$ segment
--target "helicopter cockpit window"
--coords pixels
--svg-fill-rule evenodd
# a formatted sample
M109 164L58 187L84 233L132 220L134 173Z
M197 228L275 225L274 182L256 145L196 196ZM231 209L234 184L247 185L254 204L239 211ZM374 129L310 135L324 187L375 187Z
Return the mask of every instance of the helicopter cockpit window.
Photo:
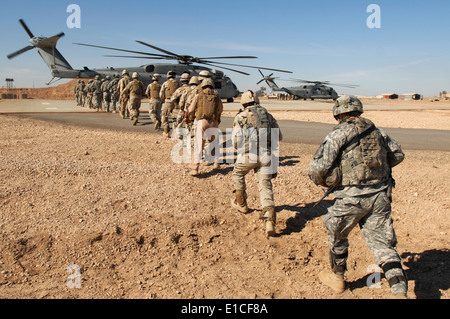
M145 66L145 71L146 73L150 73L154 72L155 68L154 65L149 65Z

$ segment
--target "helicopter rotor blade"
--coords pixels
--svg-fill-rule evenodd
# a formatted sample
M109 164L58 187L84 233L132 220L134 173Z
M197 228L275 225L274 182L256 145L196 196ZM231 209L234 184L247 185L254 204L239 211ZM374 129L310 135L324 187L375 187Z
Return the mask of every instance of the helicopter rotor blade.
M136 42L141 44L145 46L147 46L161 52L165 53L165 54L173 56L181 59L182 57L179 55L174 53L157 47L149 44L142 41L136 40Z
M150 59L165 60L166 58L157 57L141 56L130 56L112 55L104 55L104 57L122 58L128 58L145 59Z
M28 34L30 38L33 38L34 36L33 34L25 23L24 20L20 19L19 18L19 22L25 30L27 34Z
M257 69L261 69L273 71L288 73L293 73L290 71L282 70L270 68L259 67L255 66L243 65L238 64L234 64L219 62L212 62L214 63L224 65L236 66L243 67L253 68ZM200 63L208 62L208 63L212 61L201 61Z
M221 66L216 65L209 63L205 62L201 62L201 64L203 64L216 67L239 73L244 75L248 75L249 76L250 74L245 72L229 68Z
M222 57L210 57L198 58L201 60L221 59L257 59L257 57L253 56L226 56Z
M11 54L7 56L8 59L12 59L17 56L30 50L34 48L34 46L28 46Z
M127 50L115 48L100 46L95 45L78 43L73 43L76 45L78 45L90 47L105 49L118 51L130 53L140 54L145 55L159 57L163 58L172 59L172 57L158 54L154 54L150 53L137 51Z

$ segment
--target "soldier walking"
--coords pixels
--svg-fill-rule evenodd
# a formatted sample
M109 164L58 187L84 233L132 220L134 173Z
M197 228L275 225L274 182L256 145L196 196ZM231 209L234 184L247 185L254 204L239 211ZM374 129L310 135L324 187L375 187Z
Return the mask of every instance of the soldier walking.
M190 78L189 73L183 73L180 79L182 86L181 86L175 91L171 97L171 101L174 105L174 109L177 115L176 116L175 122L173 123L173 127L176 131L176 129L181 122L182 122L183 118L184 104L182 107L181 104L181 99L184 94L189 90L189 84Z
M149 84L146 90L146 94L149 98L149 115L151 119L154 124L154 129L158 131L161 126L161 103L162 105L161 99L159 95L161 90L161 84L158 83L161 77L159 74L155 73L152 77L153 82Z
M118 84L120 77L118 73L114 74L114 79L110 82L109 89L110 93L111 91L111 105L112 113L116 113L117 109L117 102L119 101Z
M363 112L363 106L360 100L353 96L343 96L336 100L333 110L333 115L339 123L333 131L327 135L324 141L317 151L309 166L308 173L312 181L317 185L335 188L334 195L336 199L333 206L329 208L324 218L324 224L328 231L330 251L331 272L323 271L319 273L320 280L335 291L339 293L345 291L345 282L344 277L348 255L348 235L355 226L359 225L363 236L374 257L376 263L383 269L385 277L389 283L392 294L396 297L406 298L407 290L407 279L401 263L401 259L395 248L397 242L391 215L391 194L394 183L391 172L392 168L404 160L404 154L399 144L382 130L376 127L371 121L360 116Z
M175 106L171 99L174 92L178 89L180 85L176 78L176 73L170 70L167 74L167 81L163 83L160 93L160 97L163 102L162 107L162 126L164 130L163 136L170 137L169 132L170 132L169 121L172 113Z
M122 78L119 80L118 85L118 90L120 101L119 99L120 105L120 116L124 119L129 116L128 103L128 98L126 95L122 95L125 88L129 83L132 79L130 78L127 70L123 70L122 73Z
M221 121L221 115L223 111L223 105L218 93L214 88L214 82L210 79L204 79L200 89L190 105L188 111L190 120L194 120L194 136L192 142L194 148L193 150L190 175L196 177L199 173L199 168L206 140L211 143L218 138L218 128ZM218 150L213 150L214 154L214 169L220 168L218 161ZM210 134L205 135L206 131Z
M137 125L140 112L141 102L143 96L145 92L144 89L144 84L139 79L139 75L136 71L132 76L132 80L125 88L122 93L124 99L129 99L130 118L133 122L133 125Z
M94 110L95 108L98 113L101 110L102 106L102 96L103 94L101 88L102 83L99 75L96 75L95 78L96 79L92 82L91 87L93 91L93 104Z
M106 108L107 113L108 112L110 111L111 97L110 85L111 81L110 76L108 75L105 80L102 84L101 88L103 96L103 101Z
M260 105L259 98L251 91L246 91L241 98L241 103L245 109L239 112L234 119L233 126L233 145L238 154L233 173L234 194L235 196L231 201L232 207L243 213L249 213L246 198L247 198L245 177L251 171L253 171L257 180L261 204L263 208L260 218L265 222L266 234L268 237L276 235L275 227L276 225L276 210L274 201L272 179L276 176L278 160L273 157L277 155L272 153L272 149L278 149L278 142L283 138L277 122L271 114L264 108Z

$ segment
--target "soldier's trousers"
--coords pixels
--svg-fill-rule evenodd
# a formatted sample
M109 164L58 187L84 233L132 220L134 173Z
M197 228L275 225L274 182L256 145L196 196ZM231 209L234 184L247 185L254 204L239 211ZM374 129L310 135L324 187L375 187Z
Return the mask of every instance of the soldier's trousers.
M166 133L170 132L169 121L173 111L175 107L175 103L171 102L170 100L166 100L162 105L162 119L161 117L162 123L162 127Z
M334 261L337 266L345 266L347 253L349 245L348 238L349 234L355 226L359 225L363 236L378 266L382 265L389 262L402 262L395 248L397 241L391 215L391 203L387 195L386 189L377 193L368 195L342 198L337 198L333 206L329 208L327 213L324 218L324 223L328 231L328 235L331 254L335 256L342 256L335 259Z
M245 161L240 162L236 162L234 169L232 178L235 190L246 190L246 185L245 178L248 173L253 170L256 178L260 197L260 201L263 208L275 206L273 192L273 187L272 182L273 174L269 174L269 171L265 172L267 166L262 164L258 160L256 163L252 163L248 160L247 156Z
M129 115L128 104L128 99L126 99L120 98L120 114L122 118L124 118Z
M130 119L137 118L139 117L140 113L141 102L141 98L136 96L131 96L129 101Z
M93 104L95 109L102 109L102 101L103 97L102 93L94 93L93 96Z
M154 123L158 122L161 123L161 105L162 103L160 99L158 98L151 98L149 104L149 112L150 117Z

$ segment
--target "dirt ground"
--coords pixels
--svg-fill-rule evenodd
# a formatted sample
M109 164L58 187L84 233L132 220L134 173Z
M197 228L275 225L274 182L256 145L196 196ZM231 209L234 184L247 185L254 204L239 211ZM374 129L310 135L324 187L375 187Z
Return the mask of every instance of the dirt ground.
M324 193L307 178L307 167L318 145L280 144L281 163L278 176L273 182L278 213L277 236L269 239L264 236L262 223L258 219L261 208L253 173L247 176L250 212L247 216L233 211L229 204L232 194L232 165L225 165L215 172L211 166L203 166L199 178L189 177L187 165L172 163L170 152L177 142L158 135L95 130L0 115L0 298L69 298L92 299L104 298L209 299L329 299L383 299L391 297L388 284L384 278L378 287L369 288L367 284L374 276L373 259L357 227L351 234L347 275L348 289L342 294L336 294L318 281L318 271L329 268L328 241L322 218L333 201L331 197L314 209L313 205ZM450 299L449 213L450 165L448 152L430 152L405 149L406 160L392 171L397 184L393 197L393 220L398 239L398 250L409 280L408 297L412 299ZM448 113L404 111L400 122L392 123L398 127L431 127L448 130ZM376 111L365 114L381 127L391 122L392 112ZM330 114L296 112L296 119L325 119ZM275 117L292 116L291 112L274 112Z

